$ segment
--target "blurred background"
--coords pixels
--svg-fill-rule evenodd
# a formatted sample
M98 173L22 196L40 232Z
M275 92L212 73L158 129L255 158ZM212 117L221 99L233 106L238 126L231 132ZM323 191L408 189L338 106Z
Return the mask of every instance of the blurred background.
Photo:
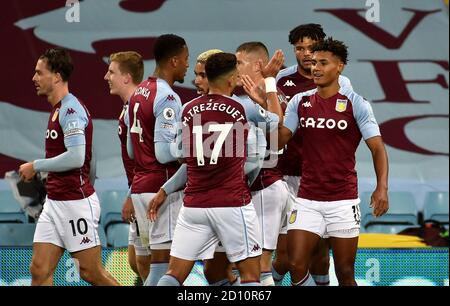
M391 206L390 214L383 219L373 220L367 205L376 182L370 152L363 143L358 150L357 159L362 215L362 233L357 263L357 282L362 285L448 285L449 135L449 24L448 0L345 0L323 1L289 0L57 0L3 0L0 15L0 37L3 42L0 54L3 63L0 75L0 178L24 162L44 157L44 140L50 106L44 98L37 97L31 80L37 59L49 47L60 46L69 49L76 67L69 83L70 91L85 103L94 119L94 147L97 160L97 181L95 186L101 198L102 212L101 228L104 245L104 261L123 284L132 284L134 277L127 266L125 248L128 242L128 224L121 222L120 212L127 186L121 159L116 123L123 104L117 96L110 96L107 83L102 79L107 70L109 53L135 49L145 58L145 77L151 74L155 66L152 51L153 42L161 34L172 33L185 37L190 53L190 68L183 84L176 84L175 89L185 103L197 95L192 84L197 55L206 50L216 48L231 52L244 41L260 41L265 43L271 52L282 48L286 57L286 67L296 64L293 47L288 42L289 31L301 23L321 23L328 36L344 41L349 46L350 60L343 74L351 80L354 90L371 102L388 150L390 165L389 186ZM0 285L29 284L28 266L31 258L31 246L35 224L18 195L6 180L0 179ZM394 235L408 228L431 228L427 220L432 220L444 242L440 247L419 236ZM67 266L61 263L54 281L61 285L84 283L79 281L67 281ZM200 263L188 281L197 284L204 284Z

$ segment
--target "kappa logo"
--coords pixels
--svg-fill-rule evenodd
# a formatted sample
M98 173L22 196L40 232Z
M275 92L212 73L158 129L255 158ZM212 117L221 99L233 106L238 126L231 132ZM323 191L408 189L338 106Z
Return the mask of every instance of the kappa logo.
M166 99L166 100L173 101L175 100L175 97L172 95L168 95Z
M306 108L311 108L312 106L311 102L309 101L302 103L302 106Z
M80 245L83 244L87 244L93 241L91 240L87 237L83 237L82 241L81 241Z
M255 252L261 249L262 248L258 245L260 244L257 244L253 246L252 251L253 252Z
M65 116L73 114L77 113L76 112L73 108L69 108L66 112Z
M296 84L291 80L287 80L283 86L286 87L296 87Z

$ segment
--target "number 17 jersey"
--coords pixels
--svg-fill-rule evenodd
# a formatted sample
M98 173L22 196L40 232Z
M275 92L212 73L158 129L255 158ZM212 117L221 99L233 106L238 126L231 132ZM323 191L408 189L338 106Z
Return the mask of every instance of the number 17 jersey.
M187 166L187 181L184 200L184 206L201 208L220 207L238 207L250 204L251 196L244 170L249 123L252 122L256 125L264 123L269 131L276 129L278 122L278 116L268 112L251 102L221 95L210 94L200 97L186 104L181 114L183 152Z

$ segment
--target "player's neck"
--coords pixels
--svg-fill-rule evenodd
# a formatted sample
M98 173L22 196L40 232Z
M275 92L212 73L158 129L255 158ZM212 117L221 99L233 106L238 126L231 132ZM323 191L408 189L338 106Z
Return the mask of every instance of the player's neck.
M63 87L53 90L51 94L47 96L47 99L48 101L52 106L53 107L58 103L68 94L69 94L68 85L63 86Z
M126 104L128 102L135 91L137 87L138 86L131 86L125 90L121 95L120 93L120 97L124 104Z
M336 81L328 85L322 86L317 86L317 92L319 96L323 99L327 99L334 96L335 95L339 92L340 88L340 86L337 80Z
M233 91L228 88L214 87L211 86L211 83L210 86L208 94L213 95L211 94L220 95L231 96Z
M302 76L308 79L312 79L313 77L311 71L312 70L306 70L301 67L301 65L298 65L297 72Z
M175 81L173 76L167 70L161 69L161 68L157 66L154 71L153 76L154 77L159 78L164 80L172 87Z

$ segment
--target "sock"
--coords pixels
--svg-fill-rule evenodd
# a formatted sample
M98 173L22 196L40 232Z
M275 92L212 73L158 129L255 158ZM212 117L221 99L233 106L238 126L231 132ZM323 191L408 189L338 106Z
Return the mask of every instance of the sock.
M251 281L247 282L241 282L241 286L261 286L261 283L257 281Z
M176 278L170 275L166 274L161 277L157 285L160 286L181 286L181 285Z
M273 265L272 266L272 276L276 287L277 286L282 286L282 282L284 278L284 274L279 274L275 269Z
M272 276L272 272L261 272L260 280L261 286L275 286L274 280Z
M158 283L160 279L164 276L167 271L168 267L168 263L152 263L150 267L150 272L145 282L144 281L144 286L157 286Z
M238 269L234 269L233 267L232 272L232 274L236 276L237 277L241 276L240 275L239 270Z
M225 279L221 280L217 282L216 282L208 285L211 286L230 286L230 284L228 280L229 279Z
M296 283L291 282L292 286L316 286L316 284L313 279L309 272L307 274L300 282Z
M328 274L324 275L311 275L313 278L317 286L329 286L330 283L329 276Z
M241 280L239 276L238 275L236 279L232 284L231 282L231 286L241 286Z

